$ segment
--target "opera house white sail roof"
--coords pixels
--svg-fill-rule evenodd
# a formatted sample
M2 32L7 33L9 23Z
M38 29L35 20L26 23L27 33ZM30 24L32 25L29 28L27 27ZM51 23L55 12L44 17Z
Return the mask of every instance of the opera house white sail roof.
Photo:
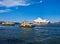
M38 19L34 20L34 22L48 22L50 21L44 20L41 18L36 18Z

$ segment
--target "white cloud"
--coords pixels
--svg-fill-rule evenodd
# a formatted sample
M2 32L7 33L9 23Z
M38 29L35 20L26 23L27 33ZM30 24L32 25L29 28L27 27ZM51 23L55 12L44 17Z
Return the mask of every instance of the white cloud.
M31 4L26 1L28 0L3 0L1 1L0 2L0 7L4 8L5 7L7 8L5 9L0 10L0 13L7 12L11 11L11 9L6 9L8 8L16 6L29 6ZM18 9L17 7L16 9Z
M42 3L42 0L39 1L37 0L37 2L36 2L32 0L31 1L30 3L29 0L3 0L1 1L0 2L0 7L6 7L6 8L5 10L0 10L0 13L4 12L8 12L12 10L8 9L7 9L8 8L16 6L27 6L35 4ZM18 9L18 7L15 8Z
M4 1L0 1L0 6L10 7L17 6L27 6L31 4L29 3L25 0L2 0Z
M44 1L40 0L40 4L41 3Z
M38 1L36 2L32 0L31 1L30 3L29 0L3 0L1 1L0 2L0 6L10 7L17 6L28 6L33 4L42 3L44 1L40 0L41 1L36 0ZM32 2L33 2L33 3L32 4Z
M12 11L10 9L6 9L4 10L0 10L0 13Z
M30 5L41 4L43 3L43 0L31 0Z

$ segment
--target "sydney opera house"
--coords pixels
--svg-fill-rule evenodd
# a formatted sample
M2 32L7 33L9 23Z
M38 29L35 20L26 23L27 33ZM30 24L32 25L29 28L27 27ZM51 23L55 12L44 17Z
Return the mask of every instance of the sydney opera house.
M49 21L39 18L38 18L34 20L34 24L48 24L49 22Z

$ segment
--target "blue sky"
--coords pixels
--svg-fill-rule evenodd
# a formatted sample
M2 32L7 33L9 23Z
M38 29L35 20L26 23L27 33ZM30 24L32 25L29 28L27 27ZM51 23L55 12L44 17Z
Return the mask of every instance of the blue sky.
M10 21L17 22L21 22L26 20L27 21L34 22L32 21L39 17L43 19L46 19L52 22L59 22L60 20L60 0L0 0L0 21Z

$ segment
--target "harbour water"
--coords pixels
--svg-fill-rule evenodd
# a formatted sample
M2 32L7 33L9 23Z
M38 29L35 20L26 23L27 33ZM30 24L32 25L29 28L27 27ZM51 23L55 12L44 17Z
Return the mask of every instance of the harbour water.
M43 25L37 26L33 28L22 28L17 25L18 26L1 26L0 24L0 44L60 44L60 24L50 24L46 25Z

